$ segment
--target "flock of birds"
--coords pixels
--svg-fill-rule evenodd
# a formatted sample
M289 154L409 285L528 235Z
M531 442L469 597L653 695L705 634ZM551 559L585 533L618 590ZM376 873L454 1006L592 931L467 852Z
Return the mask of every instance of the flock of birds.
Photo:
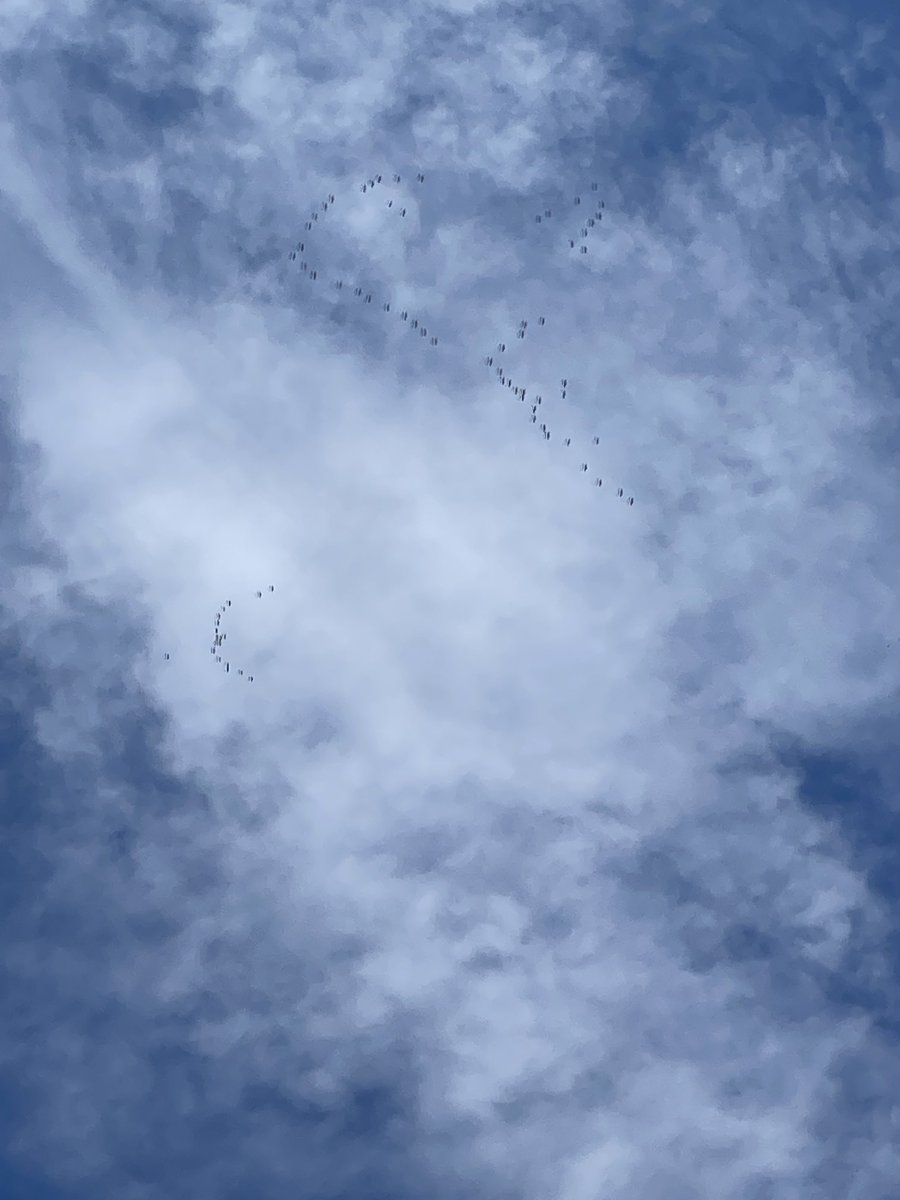
M304 227L304 235L289 252L289 261L298 263L301 273L311 282L319 282L321 270L311 262L314 233L319 226L320 217L325 217L336 204L336 196L330 192L312 209ZM517 382L498 357L507 354L507 342L501 340L493 351L484 355L483 364L493 370L496 382L510 391L524 405L528 400L528 387ZM605 204L601 198L590 215L581 217L579 230L567 238L569 250L588 255L588 242L593 232L602 223ZM232 665L225 652L226 631L222 627L222 620L232 603L230 599L216 611L210 653L227 675L232 673ZM433 348L439 344L439 339L418 316L392 305L390 297L380 300L383 313L394 313ZM393 173L389 182L385 175L377 173L361 181L361 194L372 195L403 182L400 174ZM373 292L350 280L340 277L331 281L335 290L350 292L363 304L371 305L375 299ZM530 423L537 427L544 441L551 441L551 429L546 421L538 421L544 398L536 393L530 401ZM402 219L407 216L408 208L400 194L387 198L386 207ZM510 341L525 341L529 328L528 319L522 317ZM534 223L541 225L554 220L554 210L547 207L534 215ZM634 496L626 496L620 486L615 494L629 506L634 504ZM568 378L560 379L560 399L567 398ZM252 684L254 676L237 667L234 673ZM573 197L573 208L586 212L580 194ZM425 183L425 174L419 171L414 178L417 186ZM580 461L580 472L589 472L589 460ZM545 315L540 315L535 322L542 329L547 323ZM593 486L602 488L602 476L594 475ZM572 447L571 435L562 439L563 447ZM590 189L594 195L599 191L599 183L593 182ZM594 434L592 446L599 447L601 438ZM264 592L256 591L256 598L262 598ZM163 657L167 662L171 656L167 652ZM274 585L269 585L268 592L274 592Z
M212 634L212 643L210 647L210 654L215 657L215 662L223 667L224 673L231 674L231 662L226 656L226 652L224 644L228 636L227 632L222 626L223 617L232 606L232 599L227 599L215 612ZM254 676L240 667L236 667L235 673L239 677L243 677L251 684L254 680ZM257 590L254 596L261 600L264 594L262 590ZM268 593L274 593L274 585L268 585Z
M304 227L304 236L289 253L290 262L298 262L301 273L313 283L319 280L321 272L311 261L312 235L318 226L320 216L324 217L336 204L335 194L329 193L312 209ZM497 384L512 391L515 397L524 404L528 398L527 386L516 382L497 357L507 352L507 341L500 341L494 350L483 357L483 365L493 369ZM585 256L588 252L588 241L603 219L605 202L598 198L590 215L581 217L579 229L567 239L569 248ZM391 298L379 299L384 313L394 312L433 347L439 345L439 339L418 316L392 305ZM389 180L383 173L376 173L360 182L360 192L368 195L403 183L401 176L394 172ZM372 304L375 299L373 292L350 280L336 278L331 282L337 291L352 290L353 296L365 304ZM536 393L530 403L530 422L538 428L543 439L549 442L552 436L549 424L539 420L543 397ZM399 197L391 196L385 206L405 218L408 210ZM533 215L535 224L543 224L554 219L554 210L548 207ZM511 340L525 341L528 329L528 320L522 317ZM619 487L615 495L629 506L634 504L634 496L625 497L624 489ZM573 198L573 208L587 211L580 194ZM560 380L560 399L566 400L568 379ZM416 185L425 184L425 174L419 171L415 177ZM589 461L580 461L580 471L587 474L590 467ZM602 487L602 476L594 475L593 486ZM546 326L546 316L539 316L536 323L540 327ZM599 192L599 182L591 182L591 194ZM572 437L568 436L561 440L565 447L572 446ZM594 435L593 446L600 446L600 436Z

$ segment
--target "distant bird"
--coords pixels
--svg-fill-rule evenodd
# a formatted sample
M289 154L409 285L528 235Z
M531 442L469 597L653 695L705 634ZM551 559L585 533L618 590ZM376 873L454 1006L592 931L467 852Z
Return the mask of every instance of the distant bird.
M261 598L263 593L261 591L257 591L256 593L256 597L259 598Z
M566 438L564 444L568 447L571 443L571 438Z
M599 440L600 440L598 436L594 436L593 439L593 444L595 445L599 445Z
M275 590L273 585L269 585L268 589L270 593L273 593L274 591Z
M588 464L587 463L583 463L582 462L581 467L582 472L586 472L588 468Z
M400 182L400 178L401 178L399 174L394 174L393 179L394 182L396 183Z
M542 315L539 319L539 325L543 326L545 323L545 319Z
M169 662L170 658L170 654L168 653L164 653L164 660Z
M602 486L602 479L598 477L596 477L594 482L598 488Z
M420 173L417 176L417 181L420 182L424 182L424 178L425 178L424 174Z
M583 245L580 249L582 254L587 254L587 247Z
M633 506L634 502L634 498L630 497L628 501L629 506Z

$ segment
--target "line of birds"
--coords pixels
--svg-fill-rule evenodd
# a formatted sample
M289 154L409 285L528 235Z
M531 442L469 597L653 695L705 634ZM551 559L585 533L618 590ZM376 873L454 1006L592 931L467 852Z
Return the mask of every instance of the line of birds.
M420 322L419 317L410 317L409 310L397 310L402 321L409 323L409 327L419 333L420 337L429 339L429 344L433 347L438 346L439 338L433 334L429 335L427 326ZM305 224L305 231L312 232L318 220L320 213L325 214L335 203L335 196L330 192L311 213ZM365 194L386 182L383 174L377 173L360 184L360 191ZM311 266L309 260L303 258L299 263L301 272L314 282L318 280L319 269ZM367 304L373 303L373 293L358 285L353 287L353 295ZM306 239L299 241L289 254L290 261L297 261L298 255L306 253ZM346 282L342 277L332 281L336 290L343 290ZM393 310L389 299L382 302L382 310L387 313ZM391 181L397 185L402 182L400 174L394 173ZM416 176L416 183L425 183L425 174L420 172ZM398 208L401 219L407 215L407 208L403 206ZM387 202L387 208L393 208L393 198Z
M587 242L592 232L602 221L606 201L598 198L593 214L585 219L578 233L568 239L570 249L578 249L583 255L588 253ZM311 213L305 225L306 232L312 232L321 214L327 213L335 204L335 194L329 193ZM498 364L494 370L498 383L511 389L519 400L525 402L527 393L525 386L514 385L513 378ZM439 339L433 334L429 336L428 328L405 309L399 312L400 318L423 337L429 338L430 345L437 346ZM360 192L366 194L387 183L386 174L375 173L360 184ZM369 305L374 301L373 293L356 284L352 295ZM318 279L318 269L311 267L308 260L300 259L300 268L313 282ZM548 207L534 215L535 223L542 224L553 219L553 209ZM538 425L538 410L543 398L538 394L531 405L531 424ZM524 341L529 323L523 317L515 333L515 340ZM296 261L299 254L306 253L306 239L299 241L290 254L291 261ZM539 428L544 440L551 441L551 431L547 422L542 422ZM565 400L567 396L567 379L562 379L560 399ZM383 311L389 314L392 310L391 299L381 301ZM573 208L582 208L582 195L574 195ZM335 289L342 290L346 284L342 278L334 281ZM425 173L416 172L416 184L425 183ZM497 345L497 354L505 353L507 349L506 341ZM494 355L486 355L484 361L487 366L494 366ZM399 173L393 173L391 179L394 185L402 183ZM595 181L590 184L592 193L599 193L599 183ZM599 489L602 485L602 477L594 476L594 485ZM584 474L589 470L589 464L583 461L579 467ZM407 210L405 206L399 209L400 217L406 217ZM567 447L571 445L572 437L566 437L563 443ZM618 488L617 497L624 499L624 489ZM544 316L537 318L540 326L547 324ZM629 496L626 504L633 506L635 497ZM393 208L394 201L392 197L387 203L387 208ZM592 443L599 446L599 437L595 436Z
M229 598L216 612L214 620L213 635L213 641L209 651L215 658L216 663L224 666L225 673L230 673L230 661L224 656L224 643L227 639L227 632L222 629L222 620L228 609L232 607L232 602ZM236 672L238 676L245 677L251 684L254 680L254 675L247 673L246 677L243 668L237 668ZM261 599L264 594L262 590L256 590L255 595L256 599ZM268 593L274 593L274 585L268 585Z
M494 366L494 354L487 354L482 361L487 368L494 367L496 380L500 386L505 386L513 391L514 396L524 403L527 398L527 387L516 384L512 376L507 374L501 365ZM538 425L538 409L542 403L542 395L536 394L531 404L530 418L531 424ZM522 317L516 332L516 340L524 340L528 326L528 320ZM568 379L564 376L560 381L560 399L565 400L567 396ZM551 438L551 431L546 422L541 422L540 429L543 439L549 442ZM504 341L497 344L497 354L506 353L507 345ZM540 328L546 326L546 317L539 316L537 323ZM602 477L595 476L593 482L597 488L602 487ZM582 462L579 467L584 474L589 470L589 463ZM570 447L573 440L570 435L563 440L563 446ZM617 497L625 500L624 489L620 487L617 491ZM597 434L593 436L593 446L599 446L601 440ZM634 506L634 497L630 495L627 499L628 506Z

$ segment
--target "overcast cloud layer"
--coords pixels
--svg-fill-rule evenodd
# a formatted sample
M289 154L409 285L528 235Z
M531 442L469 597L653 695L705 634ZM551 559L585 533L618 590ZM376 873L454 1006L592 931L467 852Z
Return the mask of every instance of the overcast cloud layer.
M4 1L0 15L0 236L2 847L0 874L0 1193L25 1198L405 1200L889 1200L900 1180L897 722L900 678L897 368L900 23L880 5L727 2L308 4L283 0Z

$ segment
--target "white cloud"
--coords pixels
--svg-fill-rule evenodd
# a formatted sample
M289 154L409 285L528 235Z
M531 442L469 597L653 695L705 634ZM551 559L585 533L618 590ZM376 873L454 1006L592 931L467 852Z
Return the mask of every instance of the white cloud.
M160 1028L201 1060L212 1094L171 1091L179 1126L191 1130L264 1084L296 1105L340 1106L370 1056L412 1043L415 1099L405 1152L480 1189L534 1197L809 1196L826 1147L817 1134L841 1060L886 1054L866 1020L828 1009L822 972L840 972L855 938L877 949L886 920L836 830L811 813L759 730L767 725L815 742L893 700L898 668L880 643L898 587L891 488L867 439L880 413L852 367L792 297L803 280L777 261L762 275L753 241L760 219L785 226L790 155L752 129L709 137L704 175L673 172L660 186L659 211L630 204L628 185L552 145L549 130L585 135L606 110L639 103L645 81L617 82L604 46L521 32L481 6L463 30L435 15L358 18L342 6L304 27L287 5L215 5L183 77L208 99L140 156L119 152L135 119L108 98L92 111L109 149L81 148L100 211L85 212L37 153L28 163L25 101L1 153L18 222L42 243L44 292L20 314L5 365L16 377L18 435L41 448L40 469L28 483L33 516L66 554L64 568L21 570L9 611L54 692L38 723L43 745L92 781L66 821L43 834L52 878L10 953L21 989L53 980L33 1019L53 1037L0 1047L44 1105L26 1149L122 1194L142 1195L127 1149L150 1091ZM248 1118L214 1162L196 1162L178 1141L180 1187L221 1195L222 1173L250 1171L261 1188L296 1181L295 1114ZM110 758L142 690L166 718L153 754L207 794L184 811L141 802L142 773L125 780ZM514 377L543 394L550 444L480 361L503 338ZM39 914L64 908L105 934L84 956L42 943ZM174 42L140 22L120 72L145 87ZM286 257L314 203L331 189L338 199L308 239L322 278L306 282ZM569 252L597 175L607 204L586 256ZM129 270L111 251L113 210L125 194L138 263ZM219 670L209 650L214 610L226 600L227 652L255 681ZM343 1161L314 1144L333 1185L366 1156L363 1138L346 1137ZM433 348L397 318L404 304L441 338ZM176 188L192 192L203 216L176 218ZM878 1176L860 1161L860 1200L876 1200ZM65 585L78 585L102 607L78 614ZM107 845L119 825L136 838L122 860ZM85 303L64 306L47 263ZM98 1063L99 1015L109 1011L109 1054ZM374 195L358 185L375 168L386 173ZM371 307L351 296L355 278L374 293ZM176 298L171 273L181 263L190 282ZM891 1158L876 1134L860 1155ZM857 213L858 245L878 241Z

